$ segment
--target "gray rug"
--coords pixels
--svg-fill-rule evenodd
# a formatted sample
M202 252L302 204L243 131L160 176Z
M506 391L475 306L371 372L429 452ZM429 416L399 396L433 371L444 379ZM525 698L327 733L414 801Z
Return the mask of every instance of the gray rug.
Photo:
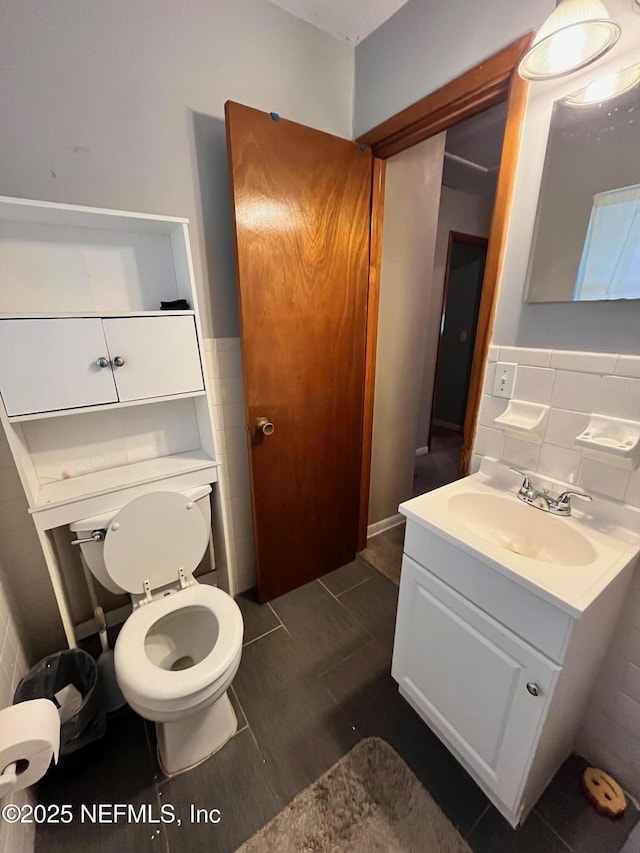
M317 781L299 795L268 824L241 847L236 853L359 853L472 853L469 847L407 766L387 743L377 738L369 738L362 741Z
M367 546L359 555L370 565L382 573L399 586L405 530L405 524L403 523L368 539Z

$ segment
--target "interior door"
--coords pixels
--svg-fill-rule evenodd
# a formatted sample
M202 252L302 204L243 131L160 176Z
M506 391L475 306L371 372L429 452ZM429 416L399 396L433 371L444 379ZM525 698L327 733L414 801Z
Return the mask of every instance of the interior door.
M178 316L168 315L153 317L133 317L104 318L103 324L112 362L119 400L126 401L166 396L203 390L204 386L193 315Z
M245 402L249 442L259 598L264 602L350 561L355 557L358 528L368 273L372 155L355 143L231 102L226 104L227 141L235 221ZM273 432L259 427L261 417L273 424Z
M117 402L117 397L101 320L93 318L49 318L45 319L0 319L0 390L8 416L14 416Z

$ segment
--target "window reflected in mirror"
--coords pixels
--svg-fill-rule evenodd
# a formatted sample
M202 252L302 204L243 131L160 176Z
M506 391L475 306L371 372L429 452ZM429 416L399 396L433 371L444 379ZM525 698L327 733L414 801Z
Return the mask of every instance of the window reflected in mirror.
M549 133L528 271L527 302L560 302L640 299L640 64L595 81L554 104Z

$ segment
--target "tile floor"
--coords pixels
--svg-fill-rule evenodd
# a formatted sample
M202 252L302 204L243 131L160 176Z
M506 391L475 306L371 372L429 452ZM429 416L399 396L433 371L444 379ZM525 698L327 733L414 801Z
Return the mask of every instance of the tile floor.
M434 425L432 437L431 450L427 455L417 456L415 461L413 487L413 496L420 495L454 481L458 478L459 463L462 446L462 434L449 429Z
M399 695L389 671L398 588L360 559L262 607L248 594L239 600L245 620L245 645L241 666L234 682L233 699L239 718L238 733L216 756L189 772L169 780L160 775L155 761L153 729L128 709L112 717L104 740L67 759L39 785L40 803L71 803L77 816L72 824L38 826L36 845L37 853L148 853L220 853L234 850L361 739L373 735L386 739L407 762L476 853L616 853L639 816L633 806L617 823L598 816L586 802L579 789L580 759L572 758L563 767L522 829L514 833L488 802L483 793ZM137 823L97 824L79 821L80 804L104 803L150 804L156 816L161 805L173 805L183 824L155 825ZM201 809L220 809L221 819L217 825L189 821L189 804Z

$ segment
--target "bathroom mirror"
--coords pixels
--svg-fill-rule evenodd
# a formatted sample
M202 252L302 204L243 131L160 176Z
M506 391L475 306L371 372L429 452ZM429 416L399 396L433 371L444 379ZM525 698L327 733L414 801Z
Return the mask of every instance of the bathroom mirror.
M526 302L560 302L640 299L640 64L594 82L554 103L550 126L527 277Z

